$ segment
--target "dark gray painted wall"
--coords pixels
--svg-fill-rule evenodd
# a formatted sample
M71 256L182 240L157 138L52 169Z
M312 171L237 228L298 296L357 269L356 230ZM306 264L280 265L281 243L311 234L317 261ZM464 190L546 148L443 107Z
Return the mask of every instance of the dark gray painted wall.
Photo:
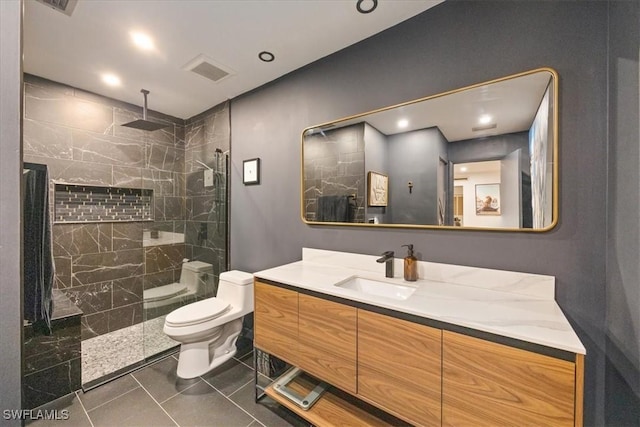
M449 160L455 164L461 163L492 160L498 160L511 153L521 148L524 158L523 162L530 162L528 143L528 132L519 132L517 133L507 134L478 139L473 139L454 142L449 144L448 154Z
M390 249L399 252L402 244L414 242L418 256L424 260L553 275L557 277L555 297L587 348L586 369L585 417L587 425L604 423L604 356L606 217L604 204L593 202L606 193L607 85L607 2L552 2L456 1L444 3L400 25L328 57L232 101L231 110L232 122L231 267L253 272L300 259L302 246L374 254ZM300 132L307 126L542 66L554 67L560 74L560 222L553 231L541 234L457 231L376 229L353 227L307 226L300 219ZM242 159L262 158L261 186L243 186L241 176Z
M0 94L0 121L2 128L0 135L0 169L2 173L0 181L0 222L2 229L0 236L0 311L1 315L0 342L0 359L2 363L0 370L0 425L21 426L20 420L4 420L3 410L16 410L21 408L21 380L22 374L21 351L22 318L21 287L21 210L14 207L21 206L21 139L21 111L22 89L21 42L22 4L17 1L1 1L0 6L0 26L2 30L2 43L0 47Z
M612 2L610 6L609 101L610 105L609 128L609 183L608 204L611 208L608 219L606 312L607 358L607 395L611 410L607 410L607 425L640 425L640 210L640 172L639 86L640 74L638 51L640 36L640 5L636 2Z
M365 174L369 171L373 171L388 175L389 171L388 150L387 137L372 126L365 122L364 130L365 154ZM386 207L378 207L374 206L368 207L365 200L365 221L371 218L377 218L379 223L387 223L392 213L390 204Z
M437 127L392 135L388 137L389 167L389 202L392 207L391 222L400 224L425 224L438 225L438 219L437 188L439 159L443 158L447 162L446 147L446 141ZM413 184L413 190L409 193L408 182Z

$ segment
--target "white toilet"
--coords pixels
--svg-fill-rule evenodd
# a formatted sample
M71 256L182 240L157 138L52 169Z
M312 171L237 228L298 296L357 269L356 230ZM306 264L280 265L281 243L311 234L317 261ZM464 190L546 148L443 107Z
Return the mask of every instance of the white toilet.
M213 290L213 265L200 261L189 261L185 258L182 265L179 282L143 290L143 301L145 309L151 309L165 306L176 303L184 302L190 298L194 300L198 297L203 295L206 289Z
M253 274L234 270L221 273L216 297L206 299L180 307L167 315L163 331L169 337L181 343L177 372L178 377L188 379L202 375L220 365L234 356L237 350L235 345L242 328L242 320L244 315L253 312Z

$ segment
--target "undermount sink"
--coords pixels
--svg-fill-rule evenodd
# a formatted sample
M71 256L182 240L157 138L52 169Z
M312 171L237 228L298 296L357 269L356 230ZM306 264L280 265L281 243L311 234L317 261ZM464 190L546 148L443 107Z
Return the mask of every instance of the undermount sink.
M416 287L412 286L386 282L363 278L361 277L353 277L343 282L336 284L335 286L360 292L365 294L384 297L399 300L405 300L415 292Z

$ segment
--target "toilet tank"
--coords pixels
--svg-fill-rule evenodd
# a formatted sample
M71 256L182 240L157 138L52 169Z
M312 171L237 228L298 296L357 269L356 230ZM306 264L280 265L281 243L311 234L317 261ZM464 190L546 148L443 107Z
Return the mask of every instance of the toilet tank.
M231 270L220 274L218 289L216 297L224 300L235 306L239 306L243 308L243 312L248 313L253 311L253 274L237 270Z
M186 285L189 293L205 294L206 289L213 289L214 284L213 275L213 267L211 264L200 261L191 261L189 262L183 262L180 278L180 283Z

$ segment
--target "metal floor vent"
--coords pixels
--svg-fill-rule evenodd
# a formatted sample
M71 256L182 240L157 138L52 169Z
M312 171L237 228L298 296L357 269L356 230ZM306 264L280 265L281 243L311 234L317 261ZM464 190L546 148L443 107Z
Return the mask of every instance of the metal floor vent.
M76 5L78 0L35 0L38 2L54 9L70 17Z
M224 69L209 58L201 54L185 65L183 69L191 71L217 83L234 73Z

